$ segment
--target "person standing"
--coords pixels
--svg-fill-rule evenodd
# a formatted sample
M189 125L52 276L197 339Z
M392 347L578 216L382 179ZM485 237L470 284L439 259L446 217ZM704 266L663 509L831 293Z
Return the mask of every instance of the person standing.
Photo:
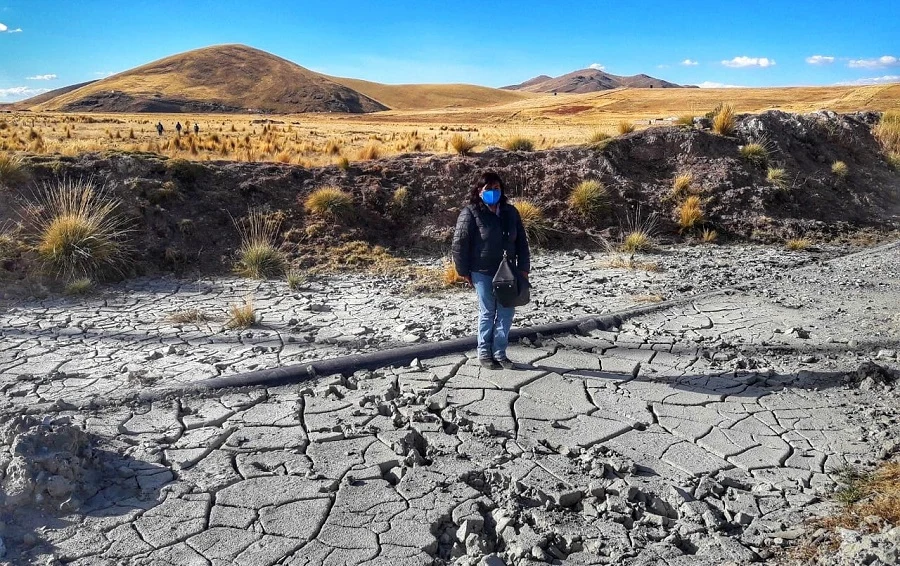
M513 368L514 364L507 356L508 337L515 311L515 307L504 307L497 301L493 288L493 278L502 260L505 251L511 266L527 279L530 269L530 251L525 229L517 209L508 202L503 181L495 171L482 172L469 192L467 204L459 214L452 243L452 254L455 267L459 276L475 289L479 306L477 352L481 365L490 369Z
M179 122L176 123L175 128L177 132L177 135L180 136L182 130L182 126L179 120Z

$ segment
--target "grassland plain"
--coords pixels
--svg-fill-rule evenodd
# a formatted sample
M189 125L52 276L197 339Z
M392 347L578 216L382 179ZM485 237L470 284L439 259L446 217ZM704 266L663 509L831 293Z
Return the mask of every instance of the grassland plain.
M383 85L341 78L372 99L390 102L392 110L369 114L315 113L282 115L186 113L133 113L87 114L24 110L0 115L0 151L71 155L108 150L151 153L194 160L264 161L288 163L312 167L407 153L453 153L452 137L461 136L473 143L476 152L491 146L505 146L514 138L528 138L536 150L586 143L599 133L615 135L623 122L632 123L638 130L657 125L670 125L683 116L703 116L723 101L731 102L738 113L756 113L771 109L804 113L826 108L837 112L900 110L900 85L743 89L618 89L596 93L551 96L527 94L463 85ZM173 128L178 121L184 128L181 136ZM163 136L156 133L157 121L164 126Z

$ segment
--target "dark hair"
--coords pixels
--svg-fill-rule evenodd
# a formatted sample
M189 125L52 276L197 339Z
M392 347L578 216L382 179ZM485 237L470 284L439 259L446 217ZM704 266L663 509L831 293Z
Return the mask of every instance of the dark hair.
M506 188L502 179L496 171L488 170L479 174L471 188L468 196L468 200L467 204L478 204L483 202L480 193L484 186L489 184L498 183L501 189L501 196L499 204L507 204Z

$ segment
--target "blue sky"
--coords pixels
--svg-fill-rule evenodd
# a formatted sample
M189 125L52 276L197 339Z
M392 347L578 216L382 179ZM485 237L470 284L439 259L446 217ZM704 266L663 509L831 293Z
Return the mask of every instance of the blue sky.
M603 1L426 1L212 1L0 0L0 103L22 99L42 91L106 76L179 52L215 44L240 43L268 51L319 72L387 83L463 82L496 87L521 82L539 74L555 76L594 65L618 76L644 73L682 84L754 86L823 85L846 83L900 82L900 0L814 1Z

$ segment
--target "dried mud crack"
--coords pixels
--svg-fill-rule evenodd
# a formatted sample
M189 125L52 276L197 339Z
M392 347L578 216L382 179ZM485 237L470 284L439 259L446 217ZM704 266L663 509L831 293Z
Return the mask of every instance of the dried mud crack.
M2 476L5 558L16 564L217 564L517 565L534 564L709 564L795 561L788 548L812 533L806 520L835 511L836 470L891 458L900 444L897 402L900 278L896 244L756 279L741 291L683 303L631 319L616 329L532 340L510 347L516 369L488 371L466 354L419 360L411 365L321 378L295 385L227 390L140 403L131 395L139 384L128 373L141 370L158 385L226 372L299 358L289 330L259 328L233 334L157 322L160 305L212 302L238 282L204 282L205 293L187 296L167 282L152 311L119 306L141 304L134 293L111 287L97 303L83 308L51 300L22 304L5 311L0 361L5 420ZM304 310L272 288L273 314L352 336L341 324L382 328L384 318L364 321L366 310L344 323L339 306L325 313ZM470 313L469 296L448 295L442 312L460 311L459 325ZM341 352L340 340L304 342L326 356ZM576 269L595 260L563 255L543 258ZM91 398L120 394L123 402L92 406ZM358 306L355 296L330 289L331 299ZM569 291L568 302L598 300L593 294ZM526 322L548 315L524 312Z

